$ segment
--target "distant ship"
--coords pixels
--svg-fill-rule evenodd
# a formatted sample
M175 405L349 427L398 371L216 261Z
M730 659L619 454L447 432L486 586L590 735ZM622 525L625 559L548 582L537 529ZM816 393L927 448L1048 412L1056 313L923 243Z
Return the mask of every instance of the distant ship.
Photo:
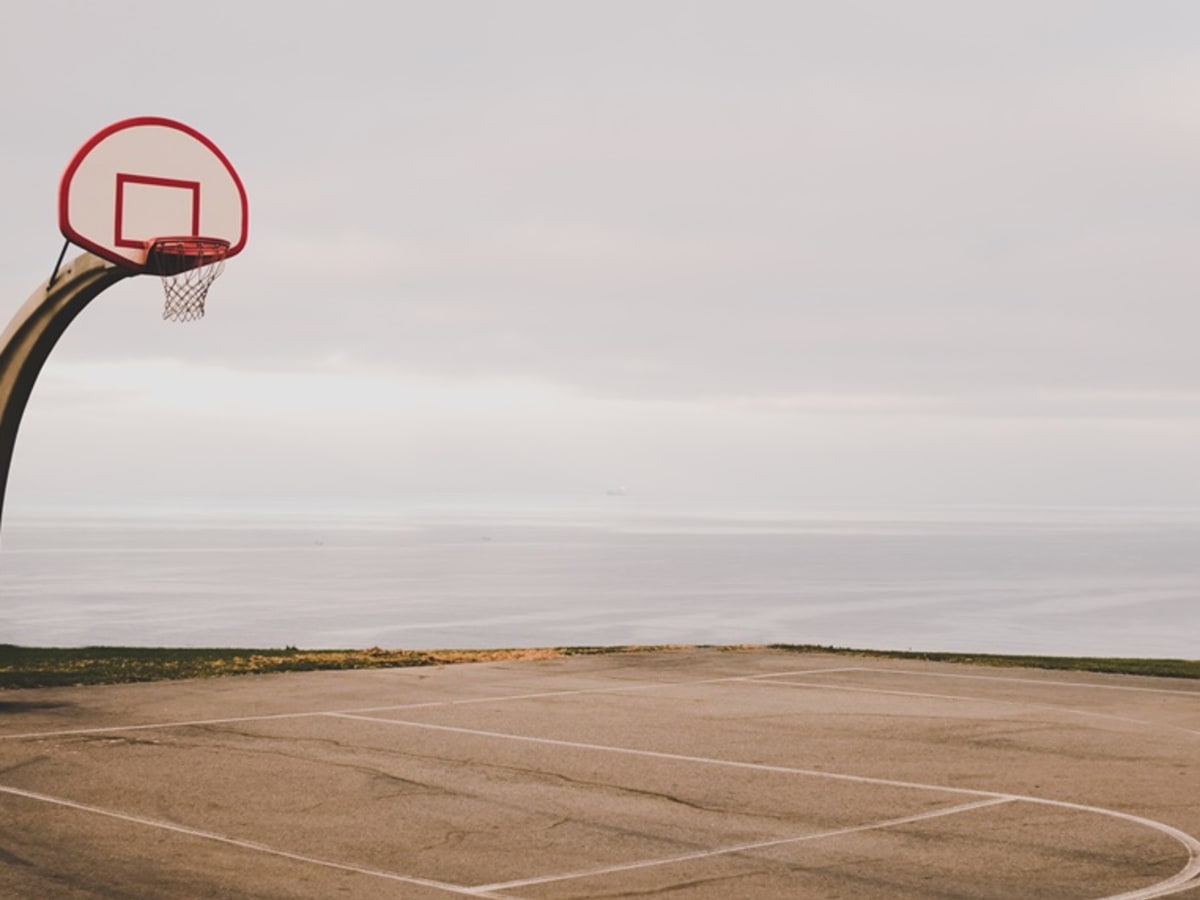
M608 496L627 496L627 489L623 486L609 487L606 492Z

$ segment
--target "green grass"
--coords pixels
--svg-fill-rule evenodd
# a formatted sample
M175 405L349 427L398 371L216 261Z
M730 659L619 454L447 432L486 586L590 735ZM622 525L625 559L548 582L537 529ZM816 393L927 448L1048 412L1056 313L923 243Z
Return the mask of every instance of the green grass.
M677 647L575 647L480 650L326 650L222 648L208 649L102 647L66 648L31 648L0 644L0 689L122 683L294 671L412 667L504 660L555 659L569 656L685 649ZM1140 659L1032 656L867 650L813 645L772 644L769 649L804 654L835 654L881 658L923 660L956 663L1200 679L1200 660ZM716 648L731 651L760 648L731 646Z
M454 650L411 651L374 648L363 650L325 650L222 648L217 649L102 647L64 648L34 648L0 644L0 689L76 685L110 684L292 671L412 667L501 660L538 659L659 648L573 647L539 649Z

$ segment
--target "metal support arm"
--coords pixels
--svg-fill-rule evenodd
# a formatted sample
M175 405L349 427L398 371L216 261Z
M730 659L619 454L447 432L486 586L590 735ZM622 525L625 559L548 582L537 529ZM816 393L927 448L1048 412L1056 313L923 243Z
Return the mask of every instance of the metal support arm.
M21 419L37 378L51 351L67 327L89 302L111 285L133 274L130 270L112 264L90 253L83 253L36 290L14 317L0 339L0 517L2 512L10 464Z

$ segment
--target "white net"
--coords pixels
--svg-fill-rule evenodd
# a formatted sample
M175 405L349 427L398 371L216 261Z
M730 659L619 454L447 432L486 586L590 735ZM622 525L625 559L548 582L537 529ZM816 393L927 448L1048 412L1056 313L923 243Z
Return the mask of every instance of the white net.
M204 316L207 293L212 283L223 271L228 242L214 239L194 238L165 238L154 241L147 255L147 270L160 275L164 289L165 301L163 319L168 321L185 322L200 320Z

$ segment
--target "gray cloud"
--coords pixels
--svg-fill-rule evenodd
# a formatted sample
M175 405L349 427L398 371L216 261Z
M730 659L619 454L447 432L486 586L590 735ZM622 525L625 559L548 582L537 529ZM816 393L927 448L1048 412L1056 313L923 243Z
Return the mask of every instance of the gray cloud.
M203 17L142 2L29 4L8 11L0 48L5 135L0 186L6 199L0 286L14 307L48 272L58 248L53 199L58 176L74 148L107 122L142 112L175 116L210 134L236 163L252 195L251 241L216 287L203 333L163 332L154 318L154 286L143 279L117 287L74 325L55 356L65 363L164 357L248 372L363 372L465 381L517 377L559 386L577 399L706 405L716 423L730 409L770 416L860 417L896 441L897 417L994 417L997 421L1146 420L1193 425L1200 385L1195 249L1200 239L1200 102L1195 99L1200 8L1185 2L1063 3L485 3L393 4L353 2L281 16L270 7L216 2ZM928 426L910 421L915 448ZM866 432L841 431L846 445Z

